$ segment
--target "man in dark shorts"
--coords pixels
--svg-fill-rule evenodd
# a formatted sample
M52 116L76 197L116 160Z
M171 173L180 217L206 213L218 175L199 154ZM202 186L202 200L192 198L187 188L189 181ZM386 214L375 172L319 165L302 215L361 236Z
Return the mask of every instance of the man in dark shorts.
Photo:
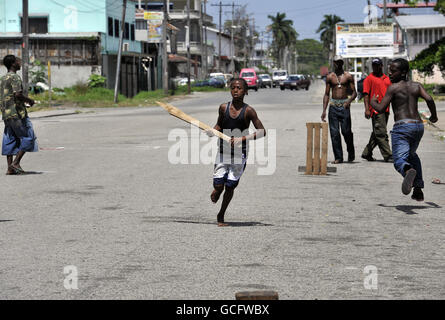
M28 117L25 103L32 107L34 100L24 96L23 93L22 82L19 76L16 72L21 68L21 60L12 55L8 55L4 57L3 62L8 71L6 75L0 78L0 106L2 114L2 118L5 124L2 147L2 155L7 156L7 161L8 169L6 175L22 174L26 172L20 167L20 162L26 152L34 152L38 151L36 139L31 122ZM16 155L15 159L12 158Z
M422 190L424 183L422 175L422 171L421 162L416 152L424 132L424 126L418 111L418 100L420 97L425 100L431 113L429 121L433 123L438 121L435 103L431 96L428 94L420 83L409 81L407 77L409 70L409 64L407 60L403 59L395 59L391 64L389 70L389 76L393 84L389 87L382 101L378 103L379 96L371 98L371 106L379 112L382 112L391 102L395 121L391 134L392 146L395 169L404 177L402 184L402 193L408 195L414 187L411 199L419 201L424 201L424 196Z
M348 155L348 162L353 162L355 158L355 154L351 124L350 105L357 95L353 78L351 74L343 70L343 59L337 55L334 59L334 71L327 76L326 81L326 87L323 102L323 111L321 117L322 122L326 122L326 110L329 103L329 116L328 114L330 133L335 160L331 163L338 164L343 162L343 153L340 132L340 128L346 143ZM348 99L348 89L352 91L352 96ZM330 100L330 92L332 88L332 96Z
M244 97L247 93L248 87L244 79L235 78L230 83L232 101L220 105L219 110L219 115L214 129L222 132L232 138L229 144L219 138L219 153L216 160L213 176L213 183L214 189L211 195L211 202L216 203L225 189L220 210L217 216L217 222L219 227L228 226L224 221L224 215L246 166L248 151L248 141L255 140L263 137L267 134L263 125L254 109L243 101ZM249 134L249 128L251 121L256 129L253 134ZM212 137L211 130L206 133Z
M383 73L383 63L381 59L376 58L372 60L372 66L373 72L364 80L363 87L365 111L365 117L372 120L372 133L369 142L363 151L361 157L369 161L374 161L376 160L372 155L374 148L378 146L385 162L392 161L392 153L389 144L389 140L387 132L387 125L389 117L389 104L382 114L376 111L370 106L370 97L379 95L381 101L385 95L387 89L391 84L390 78Z

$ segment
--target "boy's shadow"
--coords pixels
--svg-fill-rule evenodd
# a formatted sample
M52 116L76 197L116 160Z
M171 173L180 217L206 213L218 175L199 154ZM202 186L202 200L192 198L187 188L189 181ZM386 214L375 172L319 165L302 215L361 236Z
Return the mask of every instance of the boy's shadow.
M428 205L403 205L389 206L382 204L378 204L378 206L388 208L395 208L400 211L404 212L404 213L409 215L418 214L418 212L413 211L415 210L434 209L442 208L442 207L432 202L426 202L424 203Z
M228 227L248 227L267 226L272 226L274 225L257 222L226 222L228 225ZM173 222L180 223L195 224L199 224L216 225L216 221L214 222L201 221L183 220L176 220Z

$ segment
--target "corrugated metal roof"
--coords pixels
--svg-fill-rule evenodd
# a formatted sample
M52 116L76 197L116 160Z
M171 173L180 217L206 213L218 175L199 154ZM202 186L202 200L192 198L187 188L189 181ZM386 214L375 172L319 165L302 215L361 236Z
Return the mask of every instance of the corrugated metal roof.
M399 16L395 17L396 22L399 24L402 29L412 29L435 28L440 28L445 27L445 17L441 14L435 14L433 15L417 15Z

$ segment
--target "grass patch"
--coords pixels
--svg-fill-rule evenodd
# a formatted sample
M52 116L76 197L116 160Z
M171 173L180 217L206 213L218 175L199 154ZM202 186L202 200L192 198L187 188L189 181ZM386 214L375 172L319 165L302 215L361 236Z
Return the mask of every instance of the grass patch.
M175 96L187 95L187 86L183 86L170 90L168 95L165 95L162 89L151 91L142 91L132 98L128 98L119 93L117 105L114 102L114 90L103 88L90 88L86 85L82 84L78 84L72 87L63 89L55 89L51 97L51 107L63 105L73 105L73 107L93 108L110 107L141 106L155 105L155 101L162 100ZM40 94L31 94L30 97L38 102L36 106L29 109L31 112L44 110L49 108L49 98L48 91ZM230 91L226 88L221 89L210 87L191 87L191 92L205 92Z

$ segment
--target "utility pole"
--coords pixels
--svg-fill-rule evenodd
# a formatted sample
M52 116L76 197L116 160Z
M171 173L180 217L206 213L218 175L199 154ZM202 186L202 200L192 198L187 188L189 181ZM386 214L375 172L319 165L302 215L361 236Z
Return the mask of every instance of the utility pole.
M205 42L204 49L205 62L204 77L203 76L204 80L207 76L208 70L208 54L207 35L207 27L205 22L204 24L204 44ZM207 0L204 0L204 16L206 16L206 10Z
M221 42L222 24L222 3L220 0L219 4L220 8L219 9L219 38L218 55L218 71L221 71Z
M162 60L163 76L162 74L163 84L163 90L165 95L168 95L168 65L167 44L167 21L168 17L167 6L167 0L163 0L163 9L164 13L163 26L162 34L163 38Z
M190 70L191 66L190 61L191 58L190 53L190 0L187 0L187 35L186 37L187 41L186 46L187 44L187 76L188 80L187 85L187 91L189 95L191 91L190 84Z
M201 68L199 73L198 76L199 79L203 79L203 75L202 77L203 71L203 57L204 49L203 38L204 40L203 33L203 13L202 2L200 2L199 13L199 17L200 17L199 21L200 35L199 40L200 44L201 62Z
M383 3L384 3L383 14L383 22L386 26L387 20L387 0L384 0ZM383 71L386 75L387 71L387 59L385 56L383 59Z
M225 6L233 6L233 4L223 4L220 0L219 4L212 4L212 6L219 6L219 37L218 56L218 66L217 70L221 72L221 44L222 26L222 7Z
M29 82L28 72L29 68L29 21L28 0L23 0L22 4L23 6L22 29L23 40L22 45L22 69L23 91L25 96L28 96Z
M114 103L118 103L118 91L120 74L121 64L122 51L123 35L125 27L126 8L127 4L127 0L123 0L122 17L121 23L121 27L119 39L119 45L118 52L116 73L115 80L114 101Z

